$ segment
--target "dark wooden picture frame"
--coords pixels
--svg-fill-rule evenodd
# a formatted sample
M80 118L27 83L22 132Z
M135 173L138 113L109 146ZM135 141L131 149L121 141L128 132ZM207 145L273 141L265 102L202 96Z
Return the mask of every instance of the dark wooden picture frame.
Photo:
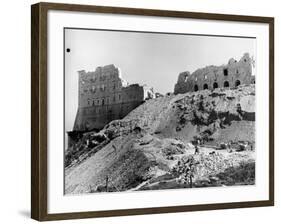
M262 17L200 13L177 11L168 11L144 9L95 6L49 3L39 3L31 6L31 38L32 42L31 47L31 57L32 61L31 68L31 128L32 139L31 154L31 187L31 217L39 221L99 217L119 216L177 212L182 212L204 210L210 210L232 208L270 206L274 206L274 18L270 17ZM269 25L269 124L269 200L259 201L249 201L241 202L178 206L129 209L123 210L93 211L83 212L52 214L48 214L47 191L47 126L48 122L47 115L47 78L47 14L49 10L59 10L70 11L107 13L114 14L122 14L148 16L154 16L176 18L190 18L210 20L217 20L241 22L245 22L264 23Z

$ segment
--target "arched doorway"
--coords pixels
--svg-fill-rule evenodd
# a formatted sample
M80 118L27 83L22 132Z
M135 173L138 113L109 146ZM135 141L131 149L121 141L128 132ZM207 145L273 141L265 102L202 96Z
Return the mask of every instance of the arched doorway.
M194 90L195 92L198 91L198 87L197 83L194 87Z
M204 91L206 89L208 89L208 84L204 84L203 87Z
M227 81L224 82L224 87L229 87L229 82Z
M215 82L213 84L213 89L214 89L218 88L218 84L219 83Z
M240 80L236 80L235 83L235 87L237 87L241 84Z

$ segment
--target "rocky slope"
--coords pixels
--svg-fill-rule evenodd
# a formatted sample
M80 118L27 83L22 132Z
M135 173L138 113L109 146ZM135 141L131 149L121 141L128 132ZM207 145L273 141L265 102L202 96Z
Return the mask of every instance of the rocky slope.
M65 189L66 193L87 193L99 191L113 191L136 190L175 188L193 186L211 186L241 184L254 184L254 152L255 134L254 130L255 124L255 85L241 86L234 89L217 89L213 91L206 90L192 93L166 96L147 101L129 114L122 120L113 121L98 133L87 133L76 146L66 152L66 166ZM193 184L189 185L178 181L183 176L172 171L183 161L187 160L184 166L190 167L190 157L193 162L192 174ZM194 155L194 144L195 140L200 140L200 154ZM242 144L246 144L250 150L239 152ZM221 149L222 143L229 146L227 150L215 150ZM250 174L245 171L250 169ZM241 169L245 166L249 168Z

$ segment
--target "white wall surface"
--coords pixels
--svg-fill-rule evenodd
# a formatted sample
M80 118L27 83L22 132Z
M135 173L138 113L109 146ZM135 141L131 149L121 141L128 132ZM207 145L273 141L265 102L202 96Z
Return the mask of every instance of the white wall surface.
M26 223L36 223L29 218L30 214L30 41L30 5L37 1L10 0L1 2L0 17L0 57L1 61L0 80L1 113L0 136L1 141L0 146L1 157L0 166L0 223ZM280 223L281 216L280 173L281 168L280 161L280 142L281 121L279 115L281 111L280 99L281 89L278 85L280 81L280 43L281 36L280 31L281 26L280 1L267 0L186 0L109 0L75 1L65 0L69 3L89 4L115 6L148 8L168 10L177 10L206 12L275 17L275 98L275 157L276 203L275 207L237 209L169 214L136 216L92 219L63 221L51 223L91 223L104 224L109 223L113 224L140 223L184 223L203 224L214 223L218 224L225 223L231 224L244 223ZM55 2L65 2L59 0Z

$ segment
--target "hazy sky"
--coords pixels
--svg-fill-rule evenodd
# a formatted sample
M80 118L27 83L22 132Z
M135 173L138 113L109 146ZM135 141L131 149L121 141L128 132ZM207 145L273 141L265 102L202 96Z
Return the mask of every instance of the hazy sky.
M219 65L226 64L230 58L240 59L246 51L255 58L255 39L247 38L221 37L189 35L161 34L111 31L89 30L65 29L65 48L71 48L70 53L65 52L65 125L66 131L72 130L78 103L78 70L94 71L96 67L109 64L113 64L121 69L122 77L131 84L136 83L146 84L154 88L154 90L163 94L173 91L179 72L188 71L192 72L199 68L209 65Z

